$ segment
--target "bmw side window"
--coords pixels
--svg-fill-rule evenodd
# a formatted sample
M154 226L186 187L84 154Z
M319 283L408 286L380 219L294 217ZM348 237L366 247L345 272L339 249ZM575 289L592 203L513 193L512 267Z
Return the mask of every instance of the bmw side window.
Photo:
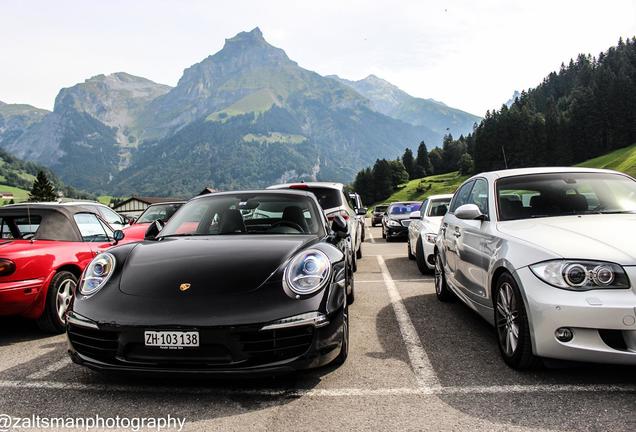
M471 181L463 185L455 194L450 208L449 213L454 213L455 210L462 205L467 204L470 196L470 192L475 182Z
M477 179L475 182L470 194L470 197L467 203L470 204L475 204L480 210L482 214L488 216L488 184L486 180L482 179Z
M95 214L88 213L79 213L73 216L75 220L84 242L108 242L110 239L101 223Z
M426 213L428 205L428 200L425 200L422 204L420 208L420 219L424 219L426 217Z

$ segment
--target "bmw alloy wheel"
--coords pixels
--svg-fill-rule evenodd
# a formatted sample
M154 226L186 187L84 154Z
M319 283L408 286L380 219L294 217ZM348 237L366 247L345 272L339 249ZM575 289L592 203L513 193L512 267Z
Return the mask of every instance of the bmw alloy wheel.
M496 322L498 335L501 346L507 356L513 356L517 348L519 340L519 314L516 295L512 287L508 282L504 282L500 287L498 291L496 309Z

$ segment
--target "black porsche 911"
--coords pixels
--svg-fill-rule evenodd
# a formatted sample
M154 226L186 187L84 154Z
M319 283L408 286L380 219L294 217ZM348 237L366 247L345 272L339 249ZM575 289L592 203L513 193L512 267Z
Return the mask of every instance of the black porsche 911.
M330 227L313 194L293 189L217 193L194 198L180 209L153 240L117 246L97 256L86 269L78 285L76 297L68 312L69 353L74 362L97 370L112 371L184 372L221 374L250 373L271 374L343 363L348 355L348 305L353 299L352 268L342 252L347 235L347 224L342 218L336 218Z

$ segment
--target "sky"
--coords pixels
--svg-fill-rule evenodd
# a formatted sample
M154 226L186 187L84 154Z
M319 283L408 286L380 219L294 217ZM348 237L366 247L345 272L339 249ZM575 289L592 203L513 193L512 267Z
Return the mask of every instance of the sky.
M360 79L373 74L388 80L414 96L433 99L481 116L489 109L499 108L515 91L534 87L549 73L580 53L597 54L616 44L619 39L636 36L636 1L538 0L419 0L411 1L341 0L297 1L259 0L255 1L135 0L84 1L64 0L0 0L0 101L8 103L26 103L51 110L58 91L96 75L122 71L174 86L185 68L220 50L226 38L258 26L271 44L282 48L301 66L324 75L335 74L348 79Z

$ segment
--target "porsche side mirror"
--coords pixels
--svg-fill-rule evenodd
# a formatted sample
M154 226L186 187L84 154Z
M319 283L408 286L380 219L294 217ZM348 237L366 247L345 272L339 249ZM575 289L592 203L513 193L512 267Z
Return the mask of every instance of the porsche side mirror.
M115 245L116 245L122 240L125 238L125 233L121 230L115 230L113 233L114 246Z
M454 214L458 219L467 220L487 220L487 216L482 213L477 205L473 204L466 204L459 207L455 210Z
M356 214L360 216L365 216L367 213L368 209L366 208L360 208L356 209Z
M160 220L156 220L149 225L144 236L144 240L154 240L161 230L163 229L164 225L162 221Z
M348 233L348 228L347 223L343 217L337 214L333 219L332 223L331 228L337 238L341 239L347 237Z
M421 219L421 212L419 211L413 211L415 212L411 212L409 218L412 219Z

